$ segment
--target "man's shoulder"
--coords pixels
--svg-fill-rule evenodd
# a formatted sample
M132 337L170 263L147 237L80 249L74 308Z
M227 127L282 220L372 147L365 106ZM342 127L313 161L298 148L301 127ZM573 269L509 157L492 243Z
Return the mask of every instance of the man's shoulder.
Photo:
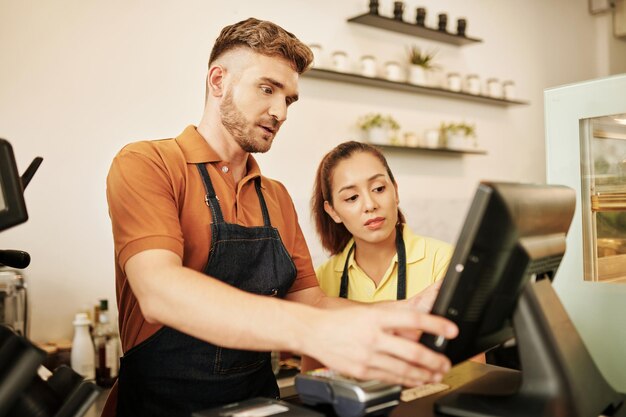
M174 138L161 138L163 139L143 140L135 141L127 144L119 152L120 155L127 154L142 154L147 156L152 154L173 153L180 153L180 147Z
M261 175L261 183L264 190L265 191L275 196L279 199L282 203L287 201L292 202L292 199L287 188L281 181Z
M263 187L279 190L286 192L288 192L287 189L284 184L280 181L273 178L271 178L261 174L261 180Z
M138 163L150 161L159 165L168 165L166 166L176 165L185 166L185 157L180 147L175 138L164 138L166 139L143 140L132 142L124 146L118 153L115 158L119 161L124 161L125 164L132 164L134 160Z

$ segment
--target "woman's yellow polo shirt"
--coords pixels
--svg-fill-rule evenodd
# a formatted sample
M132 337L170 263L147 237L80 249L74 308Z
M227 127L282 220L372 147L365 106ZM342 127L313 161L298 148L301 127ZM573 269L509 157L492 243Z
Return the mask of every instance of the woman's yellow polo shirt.
M450 244L431 238L416 235L404 224L403 235L406 249L407 269L407 298L413 296L444 276L452 256L453 248ZM395 300L397 292L397 253L393 258L377 288L374 282L359 266L354 260L354 251L348 264L348 275L349 279L348 292L348 299L363 302L370 302L390 300ZM353 238L346 246L342 252L335 255L316 269L317 278L323 291L330 296L339 296L341 278L347 255L353 243Z

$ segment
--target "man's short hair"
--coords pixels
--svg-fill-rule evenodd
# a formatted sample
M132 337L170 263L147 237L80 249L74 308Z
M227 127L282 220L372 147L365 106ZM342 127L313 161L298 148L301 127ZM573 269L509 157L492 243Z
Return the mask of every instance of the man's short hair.
M313 60L313 54L309 47L304 44L292 34L274 23L253 18L249 18L237 23L224 27L216 40L209 59L209 66L222 55L230 50L240 47L247 47L257 53L271 57L276 56L284 57L300 75L308 69Z

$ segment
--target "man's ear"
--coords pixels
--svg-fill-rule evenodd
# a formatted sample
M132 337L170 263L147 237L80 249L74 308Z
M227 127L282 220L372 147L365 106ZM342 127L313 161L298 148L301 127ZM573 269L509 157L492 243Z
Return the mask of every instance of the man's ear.
M328 201L324 201L324 209L327 214L337 223L342 223L341 219L333 208Z
M223 86L226 71L225 68L220 65L213 65L209 70L207 77L207 87L209 94L215 97L222 97L224 90L224 84Z

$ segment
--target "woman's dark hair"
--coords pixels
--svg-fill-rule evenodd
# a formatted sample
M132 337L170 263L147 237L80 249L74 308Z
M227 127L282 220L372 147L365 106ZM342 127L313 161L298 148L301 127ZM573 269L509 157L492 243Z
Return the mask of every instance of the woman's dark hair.
M367 152L376 157L383 165L392 182L396 183L394 177L382 152L377 148L371 145L355 141L348 141L338 145L324 156L317 170L311 201L311 209L317 233L320 237L322 245L331 255L341 252L352 236L343 223L337 223L324 211L324 202L328 201L331 206L333 205L332 194L332 181L335 168L342 160L347 159L356 153ZM404 215L398 207L398 223L405 223Z

